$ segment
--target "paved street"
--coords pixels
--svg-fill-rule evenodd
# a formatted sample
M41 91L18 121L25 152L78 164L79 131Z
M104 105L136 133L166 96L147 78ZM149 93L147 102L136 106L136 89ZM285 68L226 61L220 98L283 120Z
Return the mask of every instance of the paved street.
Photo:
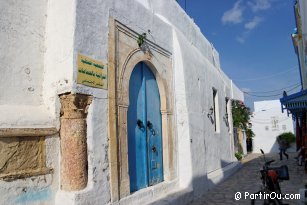
M201 198L197 200L190 204L191 205L223 204L249 204L251 203L249 199L244 199L244 193L246 192L253 193L258 191L261 183L259 170L262 166L263 162L263 158L258 154L250 154L242 161L243 165L242 169L223 182L219 184L215 187L209 191ZM294 158L295 154L291 153L289 156L289 160L285 160L279 161L279 154L271 154L267 156L267 159L275 159L274 166L278 166L284 164L288 165L290 176L290 180L281 182L280 184L283 194L291 194L298 193L299 189L304 187L304 182L307 182L307 177L302 166L297 166ZM234 198L236 192L242 192L242 199L237 201ZM283 203L293 204L297 204L298 200L284 200Z

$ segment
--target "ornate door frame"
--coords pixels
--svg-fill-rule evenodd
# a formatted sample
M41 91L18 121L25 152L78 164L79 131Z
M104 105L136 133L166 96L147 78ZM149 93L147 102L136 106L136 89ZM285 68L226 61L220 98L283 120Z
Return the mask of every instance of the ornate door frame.
M173 72L171 54L157 45L147 40L146 41L146 49L141 49L138 45L137 41L139 34L130 29L112 18L110 18L109 25L108 65L108 117L109 153L110 177L111 201L117 201L126 196L130 195L130 185L128 169L127 119L127 112L129 104L129 81L132 71L137 63L142 61L150 68L156 79L160 94L162 122L163 161L164 173L164 180L169 181L175 178L176 168L175 161L175 153L176 147L175 138L173 109L174 105L173 98Z

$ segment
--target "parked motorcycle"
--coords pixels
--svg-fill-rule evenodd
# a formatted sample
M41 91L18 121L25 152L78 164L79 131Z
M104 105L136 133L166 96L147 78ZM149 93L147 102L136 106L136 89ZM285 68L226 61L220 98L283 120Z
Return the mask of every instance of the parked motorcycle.
M270 166L272 162L276 161L274 160L267 161L265 157L265 155L262 149L261 148L261 152L263 156L264 162L263 168L260 171L262 183L261 189L257 192L253 194L253 198L251 202L252 205L257 204L272 205L270 204L277 205L282 205L282 195L279 183L282 180L289 180L289 176L288 167L284 165L278 167L274 167Z

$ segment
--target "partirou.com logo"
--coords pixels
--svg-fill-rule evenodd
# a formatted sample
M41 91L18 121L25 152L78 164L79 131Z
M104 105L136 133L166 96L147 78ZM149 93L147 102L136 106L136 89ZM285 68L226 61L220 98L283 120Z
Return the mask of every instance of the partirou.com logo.
M274 192L269 193L263 192L250 194L249 192L236 192L234 197L237 201L241 199L258 199L262 200L269 199L280 199L278 200L287 199L300 199L300 194L281 194Z

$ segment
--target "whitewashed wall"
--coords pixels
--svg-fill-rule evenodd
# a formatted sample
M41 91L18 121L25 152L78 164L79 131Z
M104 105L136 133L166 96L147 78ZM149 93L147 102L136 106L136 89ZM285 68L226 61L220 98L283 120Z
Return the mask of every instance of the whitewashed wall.
M43 89L44 73L44 63L46 48L45 44L46 36L46 25L48 1L34 1L33 0L20 2L12 1L1 1L0 6L1 10L0 15L0 68L1 72L0 85L1 94L0 95L0 128L34 128L55 127L55 118L44 103L43 98L44 93ZM54 168L54 173L45 175L29 177L26 179L20 179L10 182L0 180L0 204L40 204L42 203L53 204L58 187L59 179L59 144L58 135L46 137L46 166Z
M282 113L281 109L281 105L279 100L270 100L266 101L262 101L254 102L254 108L255 110L253 114L254 118L251 118L252 128L256 136L253 139L253 153L260 153L260 148L266 153L270 153L270 152L274 153L279 152L279 147L276 141L276 137L280 134L284 132L290 132L294 133L292 117L291 116L287 116L286 112ZM279 120L275 127L272 121L273 119ZM292 147L289 151L294 151L296 147Z
M18 2L0 1L1 10L0 17L0 66L1 72L0 85L1 89L0 102L0 111L1 115L0 122L0 127L6 127L11 126L15 127L36 126L49 126L54 122L43 103L42 94L42 89L44 65L44 54L46 50L45 43L46 17L47 5L47 1L34 1Z
M201 31L174 0L94 0L90 2L77 0L67 2L53 0L39 3L32 1L23 4L0 2L1 8L12 13L0 15L0 25L6 24L7 16L14 20L16 38L9 41L10 35L12 31L8 28L2 29L0 35L0 50L1 54L9 48L7 55L1 55L2 61L1 69L5 69L5 79L0 80L1 90L7 88L4 94L0 98L0 111L7 106L14 105L17 109L21 109L25 106L32 107L39 107L42 111L36 114L43 117L37 118L32 114L24 118L27 126L32 127L39 123L59 127L59 105L58 94L66 92L75 92L93 95L94 99L89 111L88 120L88 144L89 180L87 189L77 192L64 192L59 189L58 164L60 160L57 152L48 154L48 160L53 161L52 165L56 170L53 180L49 186L55 187L47 200L40 201L41 204L110 204L109 165L108 161L107 104L108 91L88 87L76 84L76 70L77 54L79 53L104 62L108 61L108 34L110 16L138 33L151 31L147 38L172 54L174 75L177 158L177 168L176 187L167 188L157 195L153 194L154 187L148 191L141 191L140 197L147 197L149 201L165 198L161 193L167 194L177 190L189 190L187 200L202 195L204 192L236 169L233 147L232 124L230 118L230 128L227 127L224 118L226 109L225 98L244 100L242 93L223 72L220 66L219 54L208 40L202 35ZM214 126L207 115L213 102L212 88L216 89L218 94L219 132L214 132ZM6 193L9 199L15 196L7 191L14 188L16 182L2 184L2 193ZM22 33L25 17L20 17L20 10L26 11L28 19L27 30L27 36ZM6 126L11 126L20 122L17 118L13 118ZM122 204L136 204L133 198L129 200L122 200ZM55 150L59 150L57 138L53 142ZM14 73L21 73L18 81ZM31 74L28 74L27 67L31 67ZM19 86L7 82L18 82ZM24 109L18 113L25 113Z

